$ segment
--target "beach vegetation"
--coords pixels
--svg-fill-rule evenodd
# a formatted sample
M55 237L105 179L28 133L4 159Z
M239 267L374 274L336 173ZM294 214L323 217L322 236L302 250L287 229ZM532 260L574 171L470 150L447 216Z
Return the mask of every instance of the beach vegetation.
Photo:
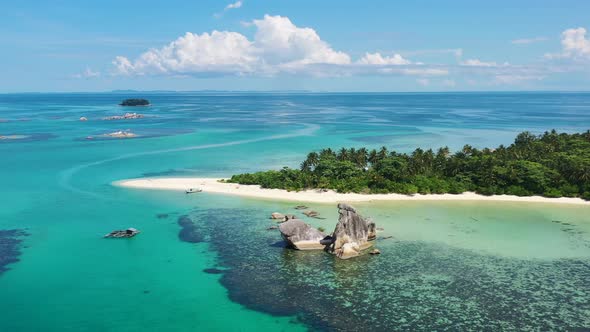
M590 132L569 134L552 131L539 135L525 132L518 134L511 145L480 149L467 144L462 149L452 152L447 146L436 150L419 148L408 154L394 151L384 147L377 149L356 148L324 149L318 152L310 152L297 169L284 167L284 169L234 175L227 182L246 184L256 184L264 188L277 188L295 191L307 189L329 189L344 193L350 192L368 194L381 193L418 194L458 194L469 191L485 195L503 194L521 196L541 195L547 197L579 197L590 200Z

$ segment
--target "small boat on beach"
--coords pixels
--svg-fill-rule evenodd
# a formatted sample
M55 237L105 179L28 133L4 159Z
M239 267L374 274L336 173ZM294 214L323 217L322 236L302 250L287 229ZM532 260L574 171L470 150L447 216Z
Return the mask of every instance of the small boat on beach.
M129 238L134 236L140 233L140 231L134 228L129 228L125 230L116 230L109 233L104 236L104 238Z
M188 188L185 192L186 194L197 193L204 191L200 188Z

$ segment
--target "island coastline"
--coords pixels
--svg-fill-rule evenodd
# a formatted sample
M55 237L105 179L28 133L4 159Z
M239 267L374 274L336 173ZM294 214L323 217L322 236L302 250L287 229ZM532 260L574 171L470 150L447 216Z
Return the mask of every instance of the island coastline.
M184 191L190 188L199 188L205 193L210 193L240 196L249 198L318 203L360 202L383 201L474 201L507 202L539 203L585 205L590 206L590 202L579 198L564 197L552 198L537 196L493 195L488 196L477 194L473 192L467 192L460 194L420 194L408 195L391 193L383 194L338 193L332 190L320 190L314 189L298 191L289 191L281 189L272 189L262 188L258 185L245 185L220 181L227 179L211 178L179 177L171 178L141 178L116 181L113 185L119 187L154 190Z

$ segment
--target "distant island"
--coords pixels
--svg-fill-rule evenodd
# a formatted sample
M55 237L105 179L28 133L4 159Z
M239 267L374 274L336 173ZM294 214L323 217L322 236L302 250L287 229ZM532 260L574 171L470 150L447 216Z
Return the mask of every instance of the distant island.
M410 154L389 151L385 146L378 150L343 148L338 151L328 149L309 153L298 169L282 168L284 169L234 175L227 182L249 185L259 185L263 188L284 189L291 191L314 189L331 189L341 193L381 194L396 193L409 195L416 194L457 194L472 192L484 195L502 195L560 197L579 197L590 201L590 131L574 134L558 133L554 130L538 136L527 132L520 133L509 147L501 145L495 149L485 148L480 150L468 145L453 153L446 147L439 148L435 153L432 149L425 150L418 148Z
M120 104L122 106L146 106L150 105L150 102L146 99L137 98L135 99L127 99L123 100Z

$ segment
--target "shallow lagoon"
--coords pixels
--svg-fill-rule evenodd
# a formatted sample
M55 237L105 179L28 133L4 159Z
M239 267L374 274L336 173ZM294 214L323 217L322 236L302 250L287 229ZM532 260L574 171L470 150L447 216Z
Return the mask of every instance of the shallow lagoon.
M115 105L127 96L100 94L96 95L1 95L0 102L0 132L51 133L53 139L2 144L0 230L25 229L28 234L10 255L17 258L0 277L0 330L90 331L109 330L295 330L355 327L379 330L426 330L462 327L481 330L518 329L569 329L590 327L590 275L590 225L588 207L505 203L420 202L358 203L354 205L384 228L377 243L383 254L341 262L324 253L295 252L282 248L278 232L267 230L271 211L289 212L297 204L219 196L133 190L111 187L111 181L149 174L223 176L239 172L296 165L309 150L326 147L387 145L402 150L446 144L456 149L467 141L477 146L508 144L516 132L525 128L537 131L553 128L571 131L588 129L590 122L590 94L529 94L275 95L217 95L181 94L149 96L155 106L140 111L157 117L125 123L98 121L78 122L81 115L97 118L126 111ZM167 135L136 140L82 141L76 139L93 133L127 129L159 132L175 127ZM190 243L180 240L177 219L182 215L189 215L204 242ZM101 239L106 232L123 227L136 227L143 232L134 239L121 241ZM334 205L313 205L327 220L309 219L310 223L330 229L338 216ZM226 271L220 274L202 272L212 268Z

